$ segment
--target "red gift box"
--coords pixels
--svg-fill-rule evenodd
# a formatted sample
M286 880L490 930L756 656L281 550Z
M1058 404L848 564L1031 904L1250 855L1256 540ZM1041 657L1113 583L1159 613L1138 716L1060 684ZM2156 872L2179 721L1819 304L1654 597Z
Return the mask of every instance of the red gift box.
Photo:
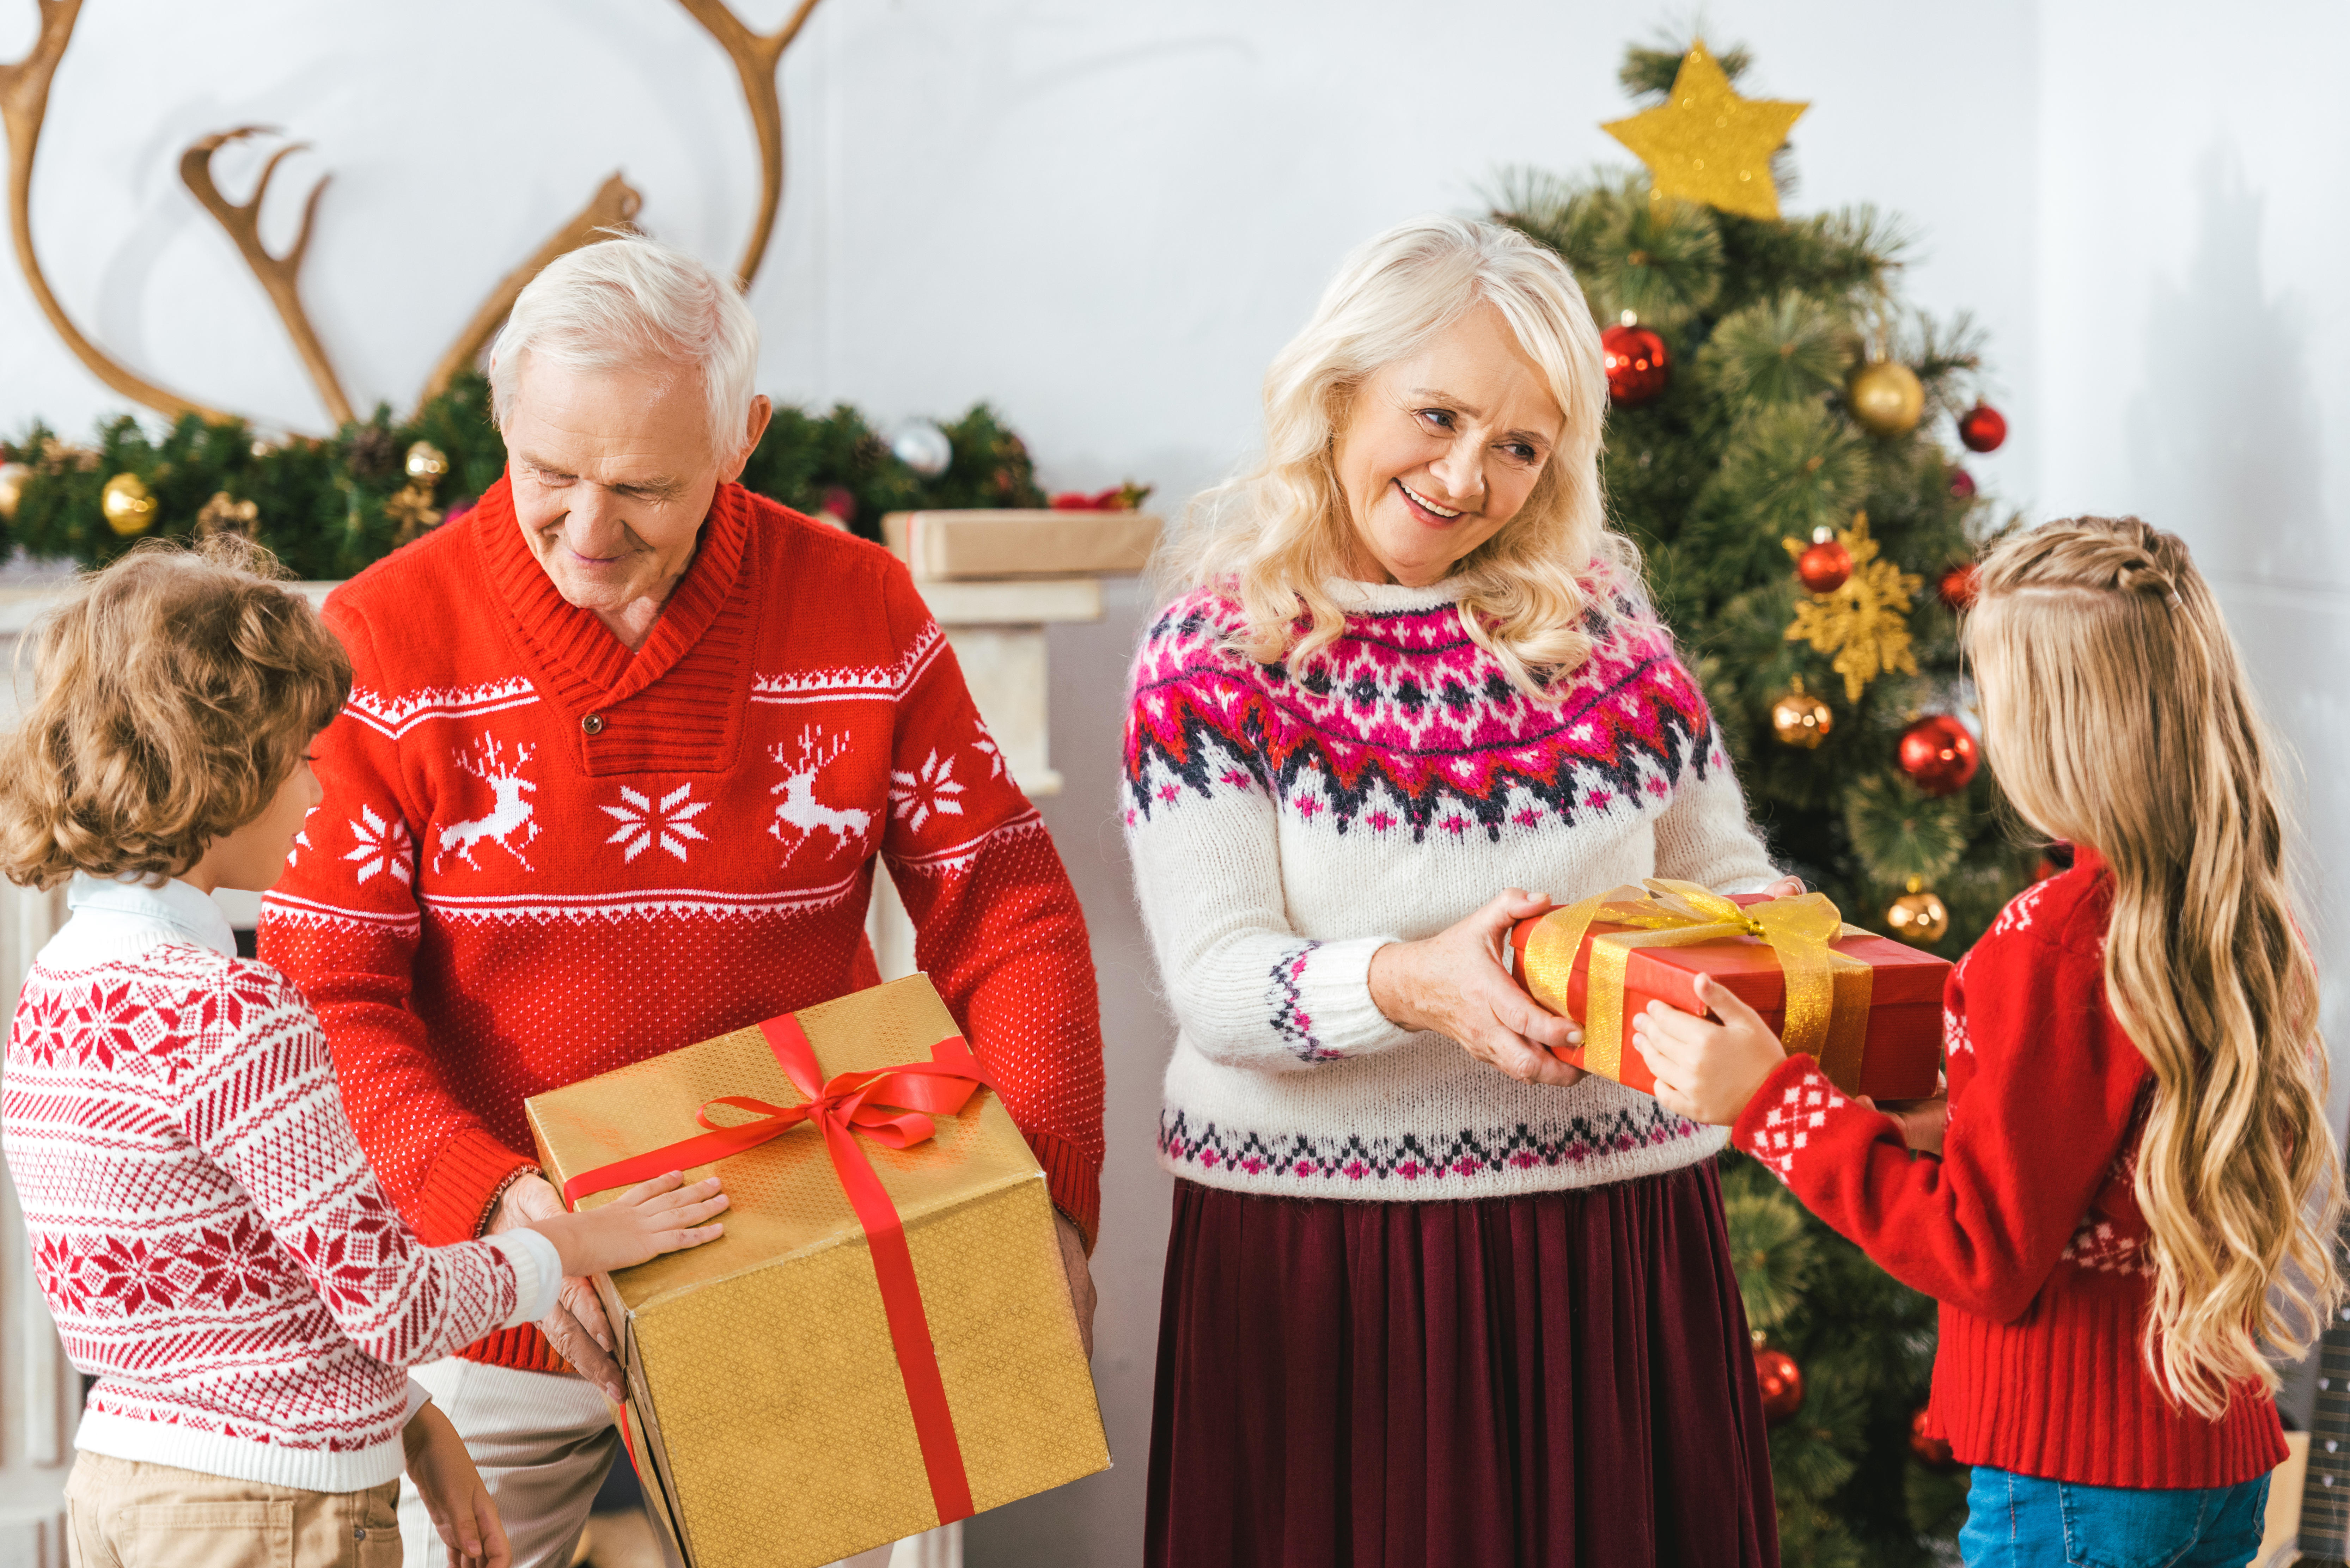
M1814 1052L1830 1078L1846 1092L1887 1101L1922 1098L1935 1094L1941 1062L1943 989L1951 963L1897 941L1846 926L1826 944L1840 959L1835 981L1834 1017ZM1560 1059L1649 1093L1656 1081L1629 1039L1631 1019L1652 1001L1703 1015L1694 992L1700 977L1709 977L1751 1005L1774 1031L1785 1037L1788 977L1783 954L1756 933L1724 931L1692 945L1629 945L1604 967L1621 966L1620 997L1599 1022L1618 1026L1616 1040L1587 1036L1583 1046L1554 1052ZM1520 982L1548 1008L1590 1025L1590 969L1596 944L1613 935L1653 943L1660 928L1698 926L1696 918L1620 923L1591 915L1562 997L1553 977L1529 974L1527 947L1542 926L1571 916L1564 909L1518 922L1511 936ZM1607 896L1607 910L1619 913L1637 897L1663 915L1654 898L1628 888ZM1685 914L1692 912L1671 890L1719 898L1677 884L1651 883ZM1774 902L1758 894L1730 898L1742 911ZM1812 895L1834 925L1834 907Z

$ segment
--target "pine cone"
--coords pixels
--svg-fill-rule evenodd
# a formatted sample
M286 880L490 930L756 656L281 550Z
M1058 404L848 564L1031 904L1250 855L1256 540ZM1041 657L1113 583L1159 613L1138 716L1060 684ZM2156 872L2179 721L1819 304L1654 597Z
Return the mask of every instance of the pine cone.
M386 477L400 466L401 455L392 433L381 426L369 425L359 428L349 441L346 452L346 462L353 475L364 481L373 481Z

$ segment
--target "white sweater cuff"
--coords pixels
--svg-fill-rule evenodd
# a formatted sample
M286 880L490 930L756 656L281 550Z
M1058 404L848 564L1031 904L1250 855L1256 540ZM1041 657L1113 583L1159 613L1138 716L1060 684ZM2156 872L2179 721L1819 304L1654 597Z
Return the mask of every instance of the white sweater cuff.
M1414 1034L1386 1017L1372 1001L1367 972L1373 956L1380 948L1404 940L1392 934L1322 942L1306 950L1288 973L1286 1003L1290 1025L1318 1057L1353 1056L1397 1047L1412 1039Z
M486 1240L511 1263L517 1280L517 1305L514 1314L499 1327L508 1329L545 1319L554 1308L562 1281L560 1255L550 1239L525 1226L501 1232Z

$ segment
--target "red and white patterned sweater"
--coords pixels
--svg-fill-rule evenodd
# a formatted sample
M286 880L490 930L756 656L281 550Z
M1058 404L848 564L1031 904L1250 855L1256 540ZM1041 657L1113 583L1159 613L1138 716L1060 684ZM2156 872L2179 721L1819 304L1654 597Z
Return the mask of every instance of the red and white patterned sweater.
M22 1206L38 1280L74 1366L96 1378L75 1440L83 1450L318 1491L348 1491L394 1480L404 1466L400 1431L423 1399L402 1368L445 1355L504 1324L526 1322L552 1307L559 1262L553 1245L531 1231L443 1249L422 1246L380 1189L344 1115L327 1044L309 1006L280 973L236 956L228 923L210 899L182 881L154 888L77 877L69 898L75 913L26 975L7 1043L0 1137Z
M359 1135L401 1209L430 1241L474 1236L507 1180L534 1161L525 1097L878 982L863 927L878 857L887 864L917 931L916 956L993 1074L1045 1169L1055 1201L1091 1236L1098 1208L1103 1078L1095 974L1079 907L1042 821L1010 777L965 689L955 659L903 566L881 550L729 484L718 490L694 558L640 650L632 654L588 612L567 604L526 546L503 479L469 515L373 566L334 593L324 611L354 660L352 699L316 747L325 795L263 914L260 950L297 981L322 1015ZM548 1372L565 1366L534 1327L471 1348L475 1358ZM647 1127L648 1147L697 1129Z
M2273 1400L2252 1383L2237 1386L2226 1414L2215 1423L2167 1402L2139 1353L2152 1292L2147 1223L2133 1195L2133 1172L2152 1073L2106 1003L2101 966L2112 888L2101 860L2083 847L2073 869L2020 894L1954 970L1945 990L1949 1116L1942 1158L1909 1151L1897 1123L1843 1097L1805 1054L1793 1056L1765 1082L1734 1127L1734 1142L1776 1170L1805 1204L1898 1279L1941 1303L1931 1416L1959 1460L2075 1484L2147 1488L2229 1487L2267 1473L2287 1455Z

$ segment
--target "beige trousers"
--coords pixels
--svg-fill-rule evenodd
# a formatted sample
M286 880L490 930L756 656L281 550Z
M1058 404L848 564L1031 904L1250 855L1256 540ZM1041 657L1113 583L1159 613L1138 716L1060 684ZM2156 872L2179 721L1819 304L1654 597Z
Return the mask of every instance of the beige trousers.
M85 1452L78 1454L68 1481L68 1558L74 1568L400 1568L402 1558L395 1514L399 1482L343 1493L312 1491L268 1483L233 1480L163 1465Z
M621 1443L607 1406L593 1386L577 1376L518 1370L451 1357L411 1368L410 1376L425 1387L464 1441L498 1511L513 1552L514 1568L567 1568L600 1483ZM399 1522L411 1568L442 1568L447 1555L416 1488L403 1479L399 1495Z

